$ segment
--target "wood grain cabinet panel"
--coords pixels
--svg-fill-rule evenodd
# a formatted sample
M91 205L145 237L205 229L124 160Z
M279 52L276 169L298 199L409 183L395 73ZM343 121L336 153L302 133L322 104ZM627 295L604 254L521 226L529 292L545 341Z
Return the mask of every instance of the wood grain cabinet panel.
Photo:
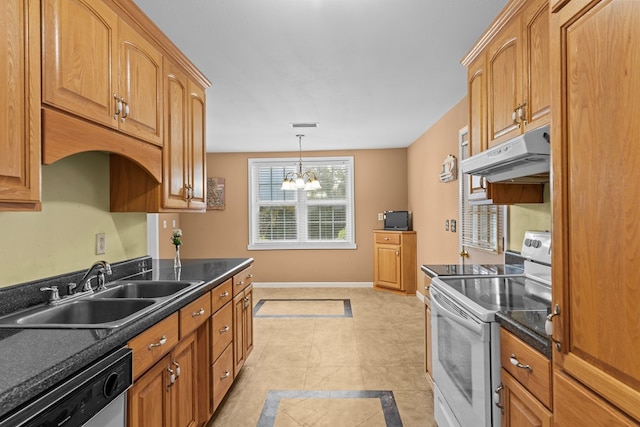
M380 290L389 290L400 293L407 294L415 294L416 288L417 273L416 256L416 233L413 231L396 231L374 230L374 288Z
M518 382L510 373L503 369L501 377L503 386L502 395L503 414L502 419L502 427L551 427L552 423L552 413L539 401L530 393L528 389Z
M166 354L178 343L179 333L179 324L178 313L175 313L146 330L128 342L128 346L133 350L133 365L134 379L138 377L157 362L162 357Z
M634 265L640 251L638 203L640 199L640 151L636 142L640 131L638 94L640 90L640 73L635 71L640 43L640 2L619 0L603 1L572 0L551 17L552 75L552 125L553 219L552 288L553 306L558 305L559 314L553 318L554 328L553 338L560 344L554 350L554 411L563 425L569 425L570 414L589 413L588 405L577 396L593 393L603 400L640 423L640 353L637 348L640 331L637 303L640 299L637 270ZM580 419L592 425L627 425L618 423L597 423L583 415ZM557 382L556 377L569 380Z
M101 0L45 0L43 4L43 59L42 74L44 103L99 124L113 128L151 143L162 145L162 54L153 45L118 16L116 12Z
M217 359L233 340L233 313L234 304L227 304L212 316L211 340L212 346L212 361L216 361Z
M3 101L0 105L0 190L0 211L19 210L40 210L40 74L39 19L40 13L38 3L19 0L5 0L0 3L0 31L4 41L0 45L0 91L3 95Z
M170 362L170 356L167 355L143 376L139 379L135 381L133 385L127 393L128 408L127 409L127 425L130 427L144 427L148 426L171 427L172 425L170 421L171 409L169 387L169 375L167 368Z
M252 285L248 285L242 292L237 294L233 299L233 342L234 378L238 375L246 360L253 348L253 302Z
M181 309L179 313L180 319L180 336L181 338L191 333L208 320L211 315L211 297L209 293L205 294Z

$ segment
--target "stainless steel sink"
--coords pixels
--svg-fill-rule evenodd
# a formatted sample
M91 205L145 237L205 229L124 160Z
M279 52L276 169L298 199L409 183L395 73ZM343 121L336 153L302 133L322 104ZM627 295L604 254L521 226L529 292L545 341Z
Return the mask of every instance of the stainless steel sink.
M112 300L79 299L71 302L54 306L37 306L0 318L0 325L27 328L112 328L120 326L147 312L157 301L150 299Z
M109 285L107 289L93 294L91 298L132 298L136 299L143 298L162 298L174 295L191 287L200 283L198 282L172 281L127 281L125 282L115 282Z
M91 329L114 328L120 327L158 308L164 304L188 292L202 283L201 281L116 281L107 285L107 289L91 293L74 295L66 302L64 298L51 305L38 305L4 316L0 318L0 328L46 328Z

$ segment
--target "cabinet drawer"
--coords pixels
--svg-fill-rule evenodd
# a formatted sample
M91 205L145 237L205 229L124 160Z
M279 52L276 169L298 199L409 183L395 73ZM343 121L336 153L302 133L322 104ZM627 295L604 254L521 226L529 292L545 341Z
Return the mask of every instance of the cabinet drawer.
M228 280L211 291L211 297L212 313L214 313L232 299L232 279L228 279Z
M252 267L250 266L234 276L233 279L233 296L237 295L240 292L250 284L252 283Z
M133 368L134 378L138 377L170 351L178 343L178 314L175 313L143 332L128 342L128 347L133 350Z
M212 320L211 336L212 350L212 361L215 361L222 353L227 346L232 342L233 334L233 327L232 323L233 315L233 304L228 304L213 315Z
M234 377L233 372L233 346L228 346L227 348L219 358L212 366L212 390L214 407L214 411L219 405L233 382Z
M524 342L512 334L501 328L500 333L501 357L501 366L548 408L552 408L551 379L551 362ZM530 367L530 369L516 366L515 363Z
M379 244L400 244L401 235L397 233L375 233L375 242Z
M209 292L184 307L180 311L180 337L184 337L196 329L206 321L211 315L211 298Z

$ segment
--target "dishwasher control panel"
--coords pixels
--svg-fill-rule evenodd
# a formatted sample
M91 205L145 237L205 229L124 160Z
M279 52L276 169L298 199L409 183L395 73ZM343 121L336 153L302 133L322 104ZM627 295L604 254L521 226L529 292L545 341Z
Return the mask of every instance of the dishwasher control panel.
M130 349L122 348L102 359L53 388L40 397L28 403L7 419L0 422L0 427L11 426L39 427L44 426L79 426L84 424L96 415L104 408L121 395L132 385L132 354Z

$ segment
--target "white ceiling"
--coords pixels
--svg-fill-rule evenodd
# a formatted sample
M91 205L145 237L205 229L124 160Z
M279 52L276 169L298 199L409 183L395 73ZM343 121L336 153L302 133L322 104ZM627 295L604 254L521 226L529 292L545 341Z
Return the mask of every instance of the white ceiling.
M466 71L459 62L508 0L134 0L140 7L214 84L207 92L207 152L297 151L298 147L297 133L303 133L302 150L328 150L407 147L466 94ZM288 125L293 122L319 122L318 129L294 129Z

